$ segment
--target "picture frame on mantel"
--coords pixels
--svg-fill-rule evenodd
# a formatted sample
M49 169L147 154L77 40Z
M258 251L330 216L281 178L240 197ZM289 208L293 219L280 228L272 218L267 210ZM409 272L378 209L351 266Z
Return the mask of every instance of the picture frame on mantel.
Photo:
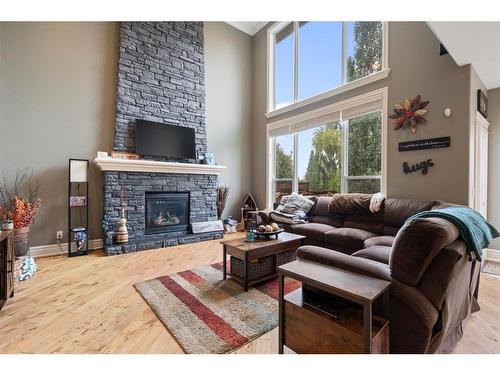
M484 92L480 89L478 89L477 92L477 111L486 119L487 119L488 105L488 100Z

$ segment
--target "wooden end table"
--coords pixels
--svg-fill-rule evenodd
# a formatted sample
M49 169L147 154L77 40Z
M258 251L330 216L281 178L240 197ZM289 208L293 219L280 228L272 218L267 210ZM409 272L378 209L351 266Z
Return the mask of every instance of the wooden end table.
M286 232L279 233L278 239L258 239L254 241L248 241L243 238L224 241L220 241L223 246L223 279L226 279L228 275L243 286L245 291L248 291L248 287L266 280L277 277L278 255L292 250L294 251L302 245L306 237ZM267 256L275 256L273 269L270 273L254 279L249 279L248 269L251 262ZM234 257L243 262L243 278L232 273L227 273L227 255Z
M15 275L15 263L13 243L14 243L14 230L2 230L0 233L0 311L8 299L14 297Z
M278 267L279 277L279 353L283 354L284 345L298 353L389 353L389 281L379 279L299 259ZM304 284L320 290L324 301L323 306L331 308L328 314L325 309L316 307L304 299L302 287L284 296L284 277L289 277L300 281ZM377 316L373 314L372 305L378 298L382 298L382 309ZM336 311L335 297L340 307Z

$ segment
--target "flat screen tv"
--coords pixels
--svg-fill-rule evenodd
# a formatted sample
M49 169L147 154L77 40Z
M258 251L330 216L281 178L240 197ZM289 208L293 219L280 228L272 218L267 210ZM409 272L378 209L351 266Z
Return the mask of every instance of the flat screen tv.
M136 134L135 138L136 144L136 153L143 156L147 156L166 157L176 159L196 159L195 132L193 128L160 123L136 119Z

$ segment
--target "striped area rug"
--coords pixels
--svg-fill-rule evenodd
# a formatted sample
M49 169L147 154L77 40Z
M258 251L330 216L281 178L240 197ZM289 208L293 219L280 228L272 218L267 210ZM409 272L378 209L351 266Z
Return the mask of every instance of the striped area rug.
M277 279L266 282L244 292L242 287L232 279L222 280L222 263L215 264L160 277L135 284L135 287L170 332L176 339L186 353L200 354L204 353L211 354L229 353L275 328L278 323L278 283ZM300 287L300 282L286 279L285 284L285 294Z

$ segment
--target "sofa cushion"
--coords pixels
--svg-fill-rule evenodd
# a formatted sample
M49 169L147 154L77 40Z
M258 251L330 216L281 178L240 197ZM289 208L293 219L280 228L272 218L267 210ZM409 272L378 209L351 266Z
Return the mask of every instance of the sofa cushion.
M429 210L438 203L438 201L432 200L420 200L410 199L390 198L386 198L384 206L384 222L386 226L395 227L401 227L409 217L419 212Z
M347 193L349 194L334 194L331 198L329 209L331 214L370 214L371 212L369 208L372 194Z
M345 215L342 227L351 228L362 229L362 230L374 233L383 234L384 225L383 218L383 213L378 213L374 214L370 213L371 214L353 214Z
M352 254L354 256L372 260L386 264L389 264L389 261L392 248L389 246L373 246L360 250Z
M367 248L373 246L387 246L391 247L393 245L395 237L393 236L376 236L378 237L374 237L367 239L364 243L364 247Z
M351 228L336 228L329 231L325 233L325 243L332 245L338 245L345 248L345 247L350 248L354 250L358 250L363 248L365 240L369 238L377 236L377 234L367 231L361 229Z
M302 195L295 193L293 193L290 195L282 197L281 202L277 208L272 212L270 214L270 218L281 223L286 223L290 224L299 223L306 223L306 217L313 207L316 202Z
M402 228L398 233L394 242L390 260L391 275L395 279L412 286L416 286L429 265L436 256L443 248L456 240L459 235L459 230L454 224L444 219L438 218L418 218Z
M331 216L314 216L310 217L309 221L313 223L317 223L330 225L334 227L341 227L343 223L343 219L342 217L330 215Z
M322 243L324 242L324 237L325 233L335 228L331 225L316 223L306 223L304 224L296 224L291 226L292 232L296 234L303 235L314 241Z
M329 214L329 206L331 198L332 197L324 196L319 196L321 197L316 197L315 205L314 205L309 214L311 216L328 216Z

